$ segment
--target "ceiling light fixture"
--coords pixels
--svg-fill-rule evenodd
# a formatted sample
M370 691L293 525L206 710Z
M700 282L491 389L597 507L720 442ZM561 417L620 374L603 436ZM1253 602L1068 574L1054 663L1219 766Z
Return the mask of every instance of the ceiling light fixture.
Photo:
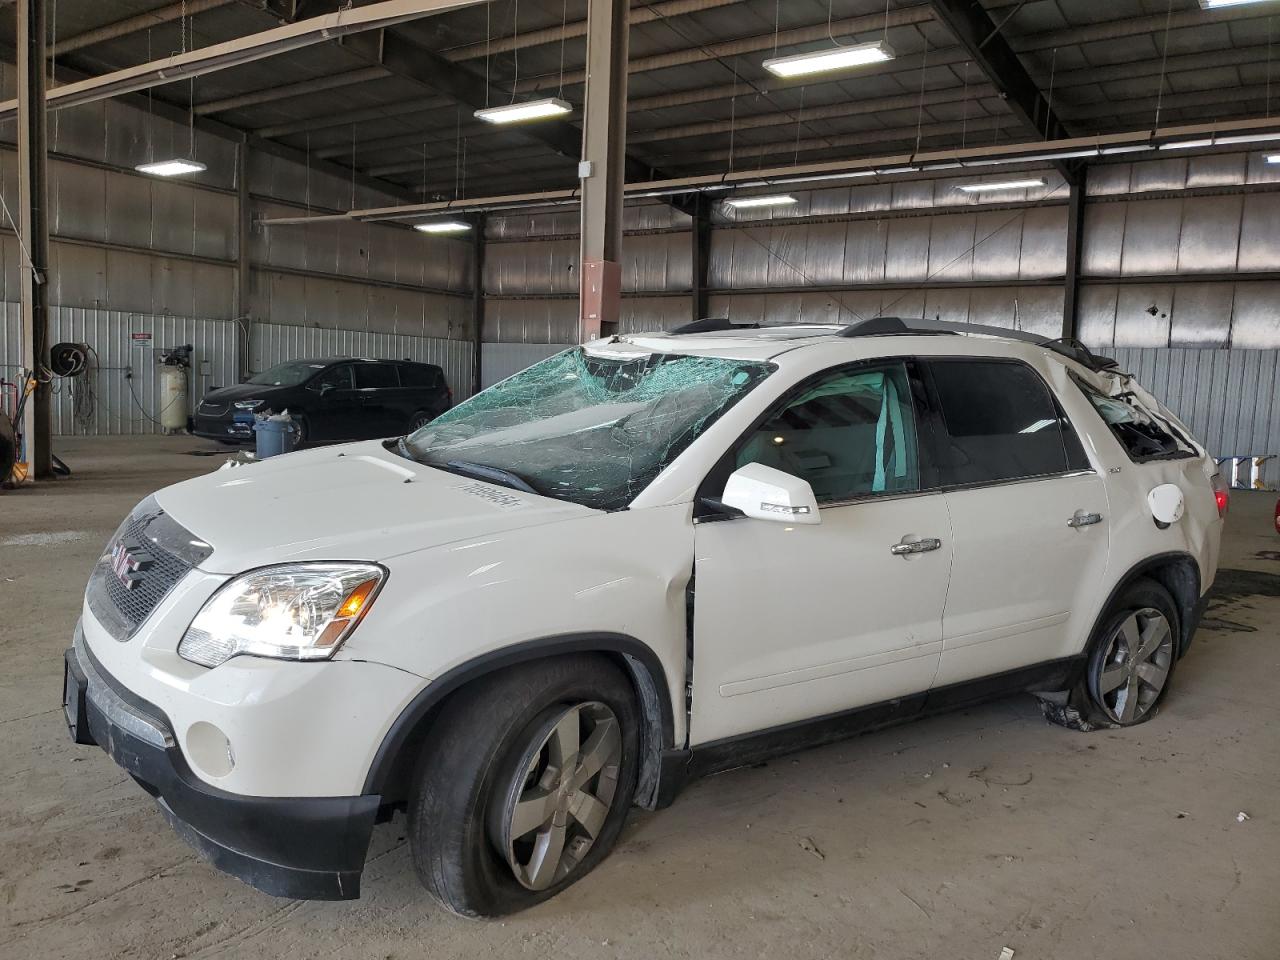
M1256 133L1226 136L1219 136L1215 138L1216 145L1238 144L1269 141L1280 140L1280 132L1274 132L1272 133Z
M1183 141L1178 141L1161 144L1158 149L1161 150L1173 150L1198 148L1212 146L1215 141L1211 138Z
M796 197L789 195L769 195L767 196L756 196L729 198L725 200L726 205L739 209L755 208L792 205L797 203Z
M1280 154L1276 154L1274 155L1268 155L1265 159L1268 164L1275 165L1280 165Z
M547 118L564 115L572 112L572 106L564 100L552 97L533 101L517 102L501 106L478 109L473 113L476 118L494 124L507 124Z
M157 176L168 177L186 175L206 171L207 167L204 163L188 159L177 158L166 160L149 162L138 165L134 168L140 173Z
M471 230L471 225L462 221L434 221L436 222L419 223L414 225L414 229L424 233L437 235L461 233Z
M777 76L785 78L802 77L848 69L895 59L895 53L885 41L877 41L849 46L830 48L819 51L769 59L763 61L763 67Z
M958 187L961 191L969 193L981 193L1030 188L1047 186L1044 178L1024 178L1021 179L964 184Z
M1200 0L1200 5L1202 9L1209 10L1261 2L1272 2L1272 0Z

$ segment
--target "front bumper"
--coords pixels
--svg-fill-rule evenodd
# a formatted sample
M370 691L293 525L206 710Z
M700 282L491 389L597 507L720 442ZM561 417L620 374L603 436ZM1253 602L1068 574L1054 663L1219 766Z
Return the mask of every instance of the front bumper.
M198 437L241 443L252 443L254 439L253 425L254 415L250 412L237 411L219 416L203 415L198 410L193 419L192 433Z
M71 737L78 743L99 745L156 800L161 812L182 839L216 867L269 894L298 899L335 900L358 898L360 877L381 798L377 795L291 798L242 796L218 789L200 780L190 769L176 741L171 724L160 709L131 693L102 668L77 632L76 642L65 654L64 705Z

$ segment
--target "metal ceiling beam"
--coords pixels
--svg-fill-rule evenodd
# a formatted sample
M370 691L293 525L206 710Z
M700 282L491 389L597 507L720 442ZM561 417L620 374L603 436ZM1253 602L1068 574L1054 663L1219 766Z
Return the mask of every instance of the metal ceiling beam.
M936 17L950 30L954 37L971 55L973 60L1004 98L1010 110L1031 135L1047 140L1063 139L1069 133L1027 71L998 26L980 3L970 0L930 0ZM1070 180L1074 180L1074 172L1067 164L1057 164L1058 169Z
M933 10L926 2L891 11L887 16L882 13L854 17L834 22L829 29L827 23L738 39L710 43L631 60L628 66L629 73L634 74L740 55L828 39L831 34L842 35L865 33L879 35L887 27L911 26L933 21ZM563 75L551 74L518 82L515 89L521 93L583 83L586 71L573 71Z
M309 166L314 171L349 180L354 176L357 183L368 188L409 200L416 195L395 182L379 179L358 171L354 173L348 168L309 157L305 151L271 140L264 139L242 129L208 117L191 117L185 103L179 104L159 94L148 96L139 92L119 97L120 101L146 114L151 114L183 126L193 122L196 130L238 144L247 136L247 143L254 152L277 157L302 166ZM55 75L60 83L74 83L92 75L78 66L73 57L57 61L55 65ZM13 48L5 44L0 44L1 58L12 62L14 55Z
M412 81L436 93L441 94L472 110L503 102L511 95L486 82L484 78L397 34L386 30L349 38L342 44L345 49L373 63L379 63L398 77ZM539 142L561 156L577 162L581 151L581 131L573 124L563 120L550 120L511 129L510 131ZM629 157L626 164L627 177L643 179L652 175L652 167Z
M123 37L183 18L189 18L201 13L240 2L240 0L186 0L186 2L174 3L67 37L48 47L47 56L53 57Z
M350 71L220 99L196 104L194 111L197 116L205 116L312 94L324 91L363 83L373 80L384 79L389 75L386 70L375 66Z
M47 108L57 109L100 100L210 73L366 31L382 28L422 17L478 4L484 0L383 0L377 3L300 21L232 40L50 89L46 95ZM0 121L17 115L17 100L0 103Z
M910 179L950 178L967 174L977 176L1032 164L1048 165L1044 155L1065 153L1101 155L1108 151L1137 150L1155 152L1158 143L1170 139L1192 139L1222 135L1268 136L1280 132L1280 117L1260 117L1134 130L1097 136L961 149L949 149L716 173L626 185L626 193L634 198L666 197L697 192L737 189L772 189L784 185L877 182L883 177L910 170ZM352 211L342 214L308 217L264 218L259 224L268 227L351 220L409 222L440 212L512 209L577 204L579 190L553 190L532 193L497 195Z

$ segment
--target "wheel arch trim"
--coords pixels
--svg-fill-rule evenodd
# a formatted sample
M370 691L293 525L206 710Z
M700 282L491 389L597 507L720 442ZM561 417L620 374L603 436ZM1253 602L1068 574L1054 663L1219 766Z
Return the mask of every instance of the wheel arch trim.
M424 721L451 695L472 681L501 669L564 654L589 653L613 654L619 659L638 692L638 705L645 720L642 736L642 762L636 800L642 804L655 793L661 752L674 744L674 717L666 671L656 652L637 638L623 634L606 632L586 632L556 635L518 643L487 652L449 670L425 686L394 720L378 748L366 776L362 793L383 795L407 747L414 743Z
M1186 653L1203 607L1203 599L1200 592L1203 577L1199 563L1193 555L1185 551L1170 551L1147 557L1132 566L1117 580L1099 609L1085 645L1091 644L1104 619L1121 593L1139 579L1150 576L1153 571L1176 564L1190 567L1194 580L1192 596L1189 602L1183 591L1169 586L1164 580L1158 579L1158 583L1168 589L1178 608L1180 633L1177 653L1179 658Z

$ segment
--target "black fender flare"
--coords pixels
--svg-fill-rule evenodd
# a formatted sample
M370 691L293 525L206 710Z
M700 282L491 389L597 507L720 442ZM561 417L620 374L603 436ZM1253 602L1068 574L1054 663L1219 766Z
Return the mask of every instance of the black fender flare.
M1086 644L1086 654L1102 622L1118 596L1134 582L1161 567L1167 566L1172 562L1189 565L1194 574L1190 600L1178 589L1170 589L1170 585L1160 578L1154 578L1168 589L1179 608L1180 617L1179 658L1185 654L1203 611L1204 603L1200 590L1203 578L1199 563L1193 555L1185 551L1170 551L1145 558L1130 568L1115 584L1097 613Z
M637 803L655 792L662 752L674 745L674 717L666 671L654 650L636 638L622 634L606 632L586 632L557 635L523 642L488 652L451 669L424 687L396 718L378 748L365 779L363 794L385 794L405 750L414 742L424 720L453 693L475 679L498 670L528 662L569 653L605 653L621 659L636 689L646 729L642 733L642 766Z

